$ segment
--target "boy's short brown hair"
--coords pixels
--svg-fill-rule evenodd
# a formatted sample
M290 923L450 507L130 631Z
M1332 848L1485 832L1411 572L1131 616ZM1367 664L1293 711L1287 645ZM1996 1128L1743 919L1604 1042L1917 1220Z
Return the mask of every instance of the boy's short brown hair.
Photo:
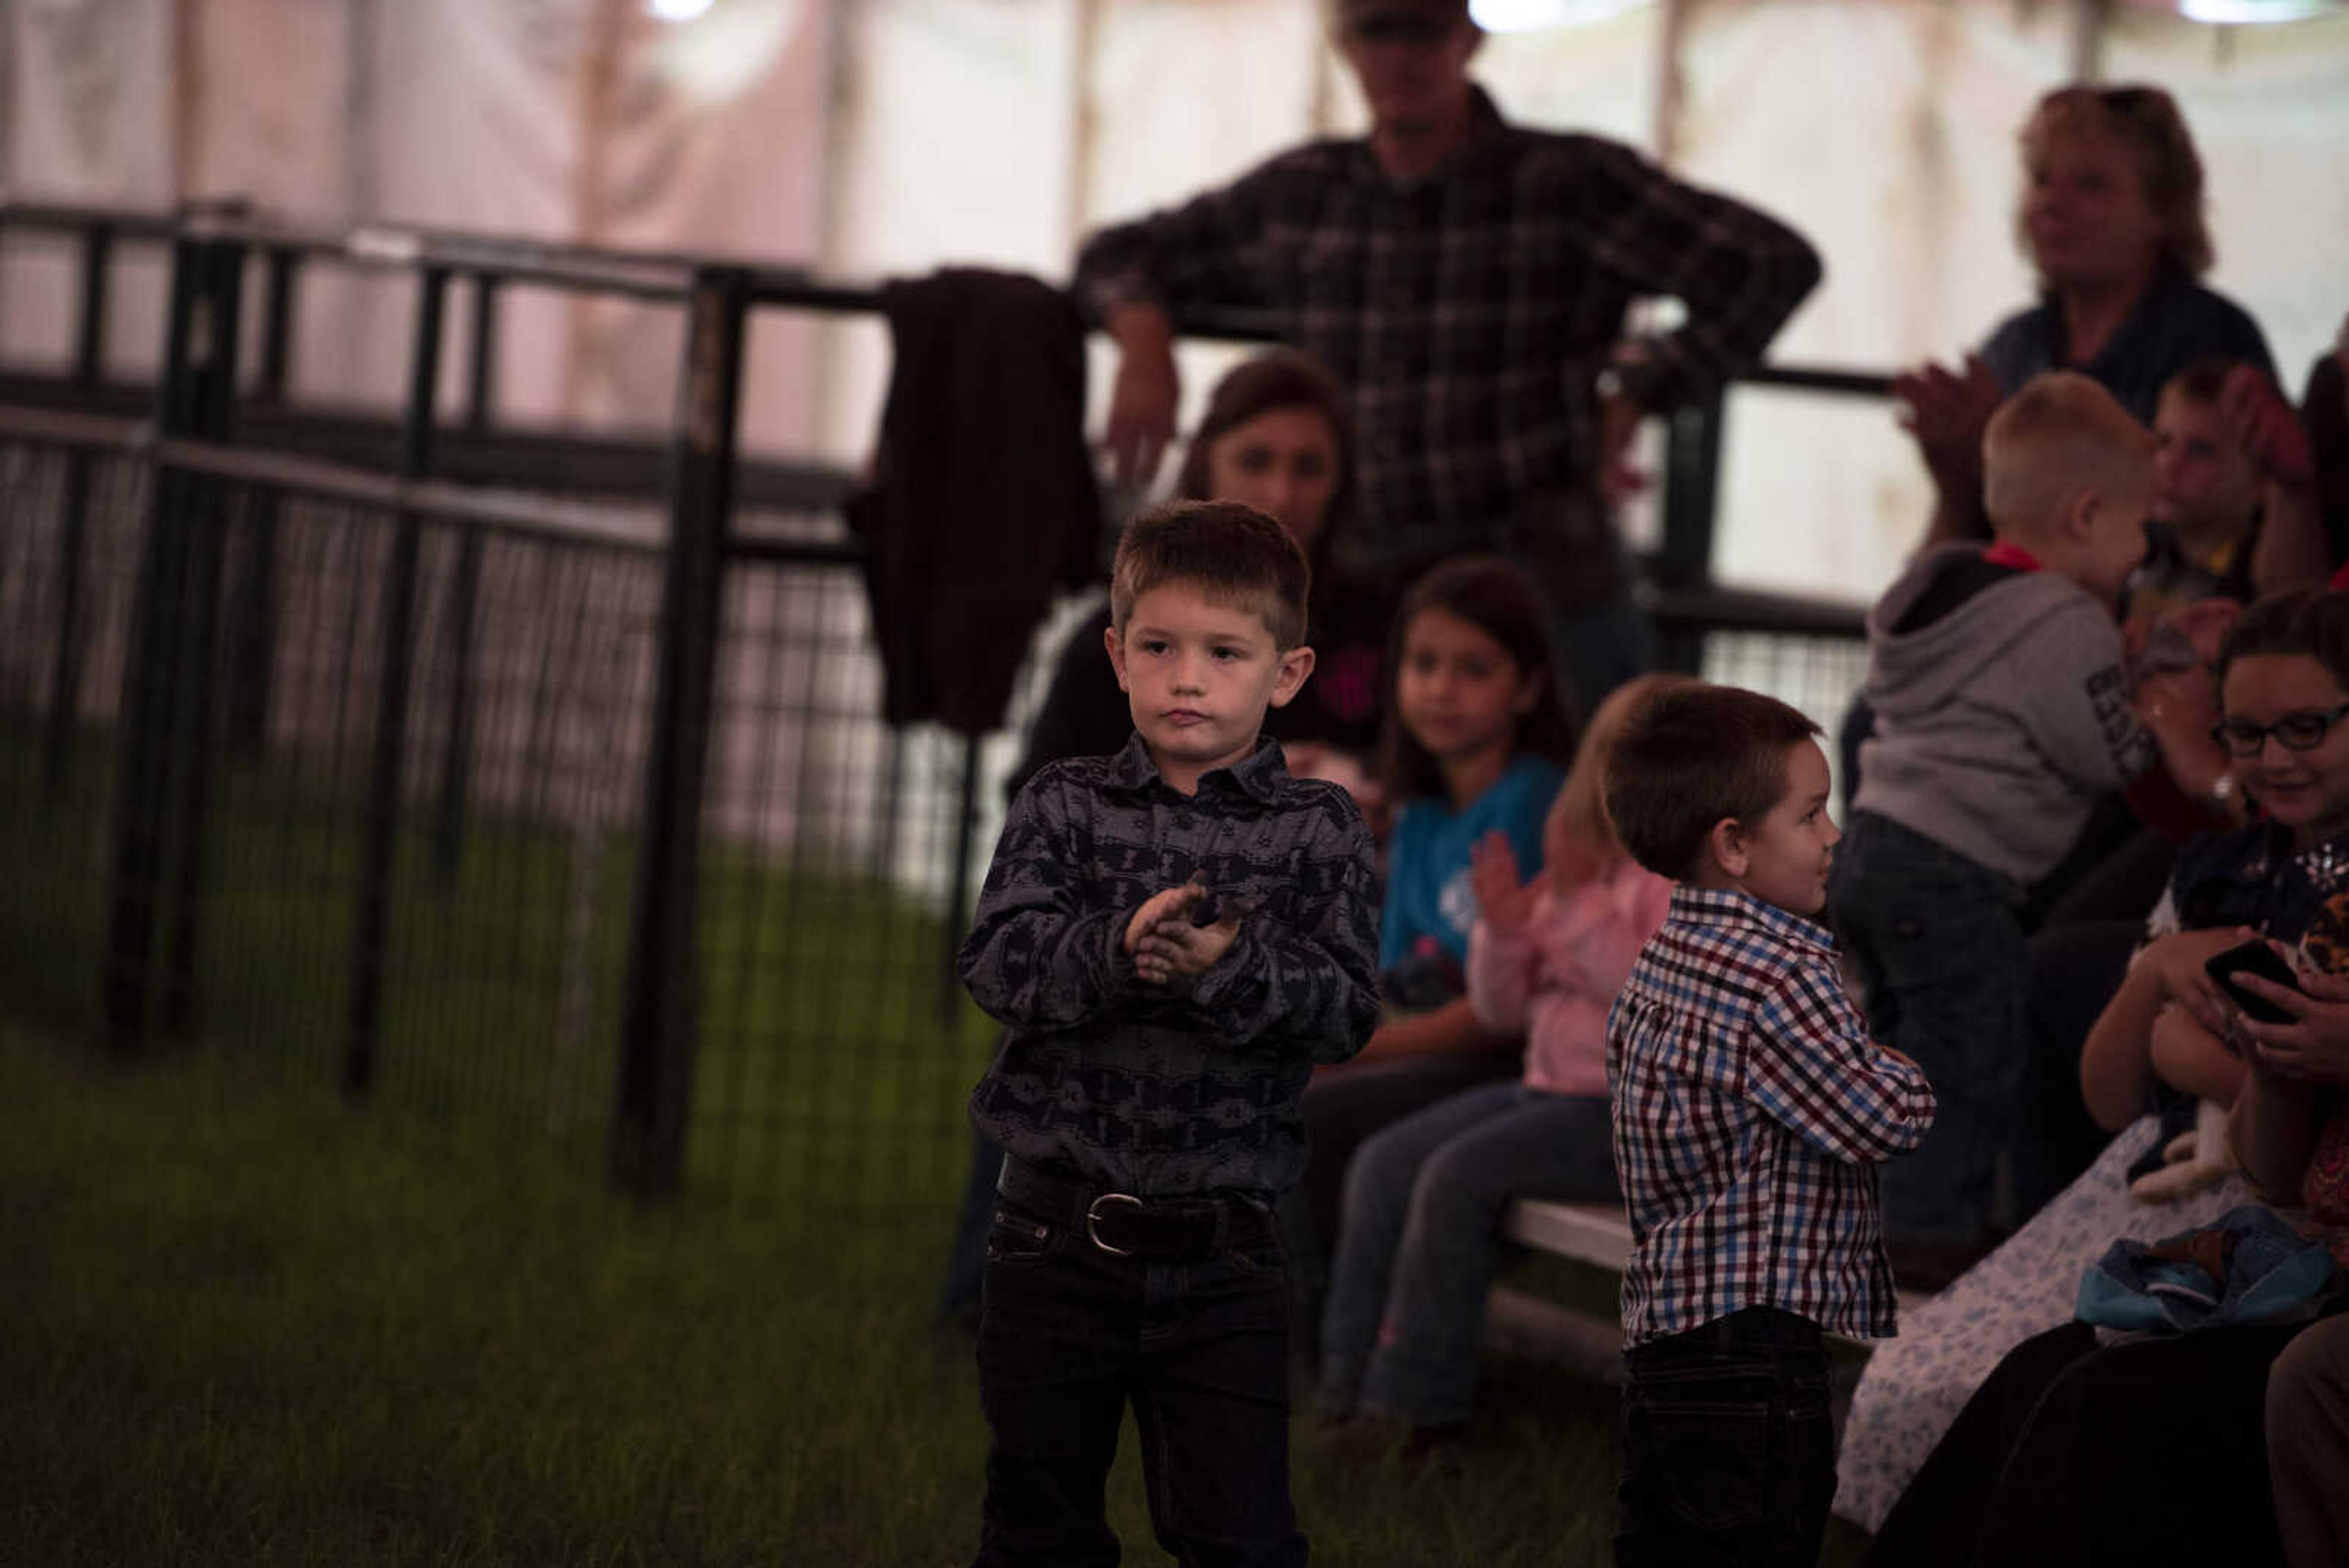
M1698 873L1713 826L1726 818L1747 823L1764 815L1783 799L1788 787L1785 754L1789 747L1822 733L1816 722L1777 699L1748 690L1695 682L1656 692L1617 739L1606 773L1606 808L1626 853L1650 872L1681 881Z
M1153 507L1126 524L1115 556L1112 576L1112 620L1122 635L1137 599L1172 581L1192 585L1211 600L1244 605L1260 613L1282 653L1304 641L1311 571L1303 551L1290 534L1272 518L1237 502L1176 500Z
M2065 500L2082 488L2102 492L2150 487L2155 437L2098 383L2076 371L2051 371L2032 378L1997 410L1986 426L1983 440L1984 507L1998 535L2027 542L2061 517Z

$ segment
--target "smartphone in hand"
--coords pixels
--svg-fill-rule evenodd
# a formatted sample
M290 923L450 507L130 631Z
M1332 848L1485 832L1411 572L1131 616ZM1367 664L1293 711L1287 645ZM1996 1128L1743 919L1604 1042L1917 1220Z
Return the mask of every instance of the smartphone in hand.
M2282 1024L2293 1023L2293 1015L2240 984L2237 977L2249 972L2290 990L2299 991L2296 973L2292 965L2263 940L2252 940L2228 949L2206 960L2205 968L2210 977L2249 1017L2265 1023Z

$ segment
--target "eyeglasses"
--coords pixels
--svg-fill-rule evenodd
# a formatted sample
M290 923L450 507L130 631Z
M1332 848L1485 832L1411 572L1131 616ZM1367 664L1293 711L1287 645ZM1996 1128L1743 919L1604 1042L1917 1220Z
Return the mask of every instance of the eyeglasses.
M2260 725L2244 719L2230 719L2212 727L2213 738L2238 758L2252 758L2260 753L2267 738L2271 734L2285 749L2296 752L2311 751L2322 743L2333 726L2349 713L2349 702L2325 711L2292 712L2270 725Z

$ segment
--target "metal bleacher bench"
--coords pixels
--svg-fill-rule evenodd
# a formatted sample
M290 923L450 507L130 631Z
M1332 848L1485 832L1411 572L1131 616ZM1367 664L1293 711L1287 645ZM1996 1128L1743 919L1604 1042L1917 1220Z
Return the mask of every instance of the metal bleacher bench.
M1618 1204L1521 1199L1514 1204L1502 1223L1505 1237L1520 1244L1620 1273L1630 1254L1632 1239L1628 1219ZM1498 1333L1539 1338L1579 1359L1610 1356L1620 1349L1617 1327L1504 1286L1495 1288L1487 1315ZM1899 1307L1904 1318L1931 1298L1922 1293L1899 1291ZM1603 1327L1610 1343L1602 1343L1596 1332Z
M1592 1263L1620 1273L1630 1253L1632 1240L1627 1217L1618 1204L1522 1199L1514 1204L1504 1223L1505 1235L1524 1245Z

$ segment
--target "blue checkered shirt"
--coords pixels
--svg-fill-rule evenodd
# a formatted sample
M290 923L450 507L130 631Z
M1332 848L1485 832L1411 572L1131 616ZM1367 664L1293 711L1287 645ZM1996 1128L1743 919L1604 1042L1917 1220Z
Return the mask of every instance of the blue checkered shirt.
M1647 343L1647 362L1625 373L1626 390L1656 412L1709 395L1731 373L1752 364L1822 275L1814 250L1786 225L1725 197L1681 183L1625 146L1593 136L1543 132L1507 124L1478 88L1470 142L1425 178L1401 183L1385 175L1365 140L1323 140L1280 153L1230 185L1092 237L1079 259L1074 286L1092 311L1146 298L1175 314L1204 306L1269 311L1283 339L1319 357L1352 393L1361 540L1381 567L1402 568L1465 550L1516 550L1534 531L1557 527L1557 498L1583 498L1595 512L1599 422L1596 379L1624 333L1626 306L1636 296L1674 296L1686 306L1683 324Z
M1844 1334L1884 1338L1896 1333L1895 1287L1881 1245L1875 1164L1920 1143L1936 1110L1933 1090L1917 1066L1878 1047L1839 983L1832 937L1825 928L1737 891L1682 887L1675 888L1666 923L1648 943L1609 1015L1608 1050L1615 1151L1635 1242L1621 1290L1626 1346L1684 1331L1751 1305L1774 1305Z

